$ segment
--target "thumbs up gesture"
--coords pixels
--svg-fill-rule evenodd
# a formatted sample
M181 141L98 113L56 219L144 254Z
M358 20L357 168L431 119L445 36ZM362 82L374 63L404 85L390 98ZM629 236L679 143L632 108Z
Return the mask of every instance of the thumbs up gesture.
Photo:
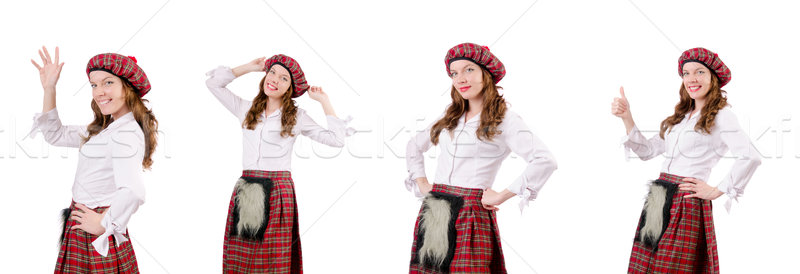
M624 120L632 121L632 116L630 111L629 104L624 92L624 88L620 86L620 97L615 97L611 105L611 113L616 116L621 118Z

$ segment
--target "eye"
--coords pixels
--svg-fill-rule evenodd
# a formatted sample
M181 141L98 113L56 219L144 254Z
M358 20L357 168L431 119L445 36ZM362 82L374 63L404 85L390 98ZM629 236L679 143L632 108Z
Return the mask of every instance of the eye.
M474 68L469 68L465 71L470 72L474 71Z
M684 72L683 71L682 76L688 76L688 72Z
M450 75L451 78L455 77L457 74L456 72L451 72Z
M286 82L287 80L288 82L288 78L284 77L282 77L282 80Z
M115 82L111 81L106 81L105 84L107 86L111 85Z
M90 83L91 88L96 88L97 86L97 85L92 83L91 85Z
M269 73L271 74L275 74L274 70L270 70Z
M698 74L703 74L706 72L704 71L698 71Z

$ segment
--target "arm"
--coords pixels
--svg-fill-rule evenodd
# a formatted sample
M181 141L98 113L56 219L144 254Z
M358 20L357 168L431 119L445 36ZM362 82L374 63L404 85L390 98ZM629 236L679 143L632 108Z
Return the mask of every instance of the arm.
M552 174L557 168L557 163L554 156L540 139L534 134L517 114L511 113L507 113L507 117L503 120L504 126L503 131L500 137L510 150L527 162L527 166L520 176L505 190L499 193L492 191L486 191L484 195L487 200L484 204L490 205L495 207L515 195L519 196L523 199L520 204L520 210L524 209L530 201L534 200L545 183Z
M326 129L318 125L304 110L300 109L298 112L298 124L302 135L306 136L315 141L332 147L343 147L345 143L344 138L353 134L354 130L346 127L349 120L343 120L331 115L326 115L328 128Z
M430 139L430 132L432 127L435 122L432 122L426 129L412 137L407 144L406 153L407 168L410 176L406 179L405 184L406 188L413 193L417 197L422 197L432 189L432 184L428 182L425 170L423 153L429 150L433 145Z
M731 200L735 200L742 195L746 186L757 168L761 163L761 158L760 154L751 142L749 138L740 127L738 120L735 114L728 109L723 109L718 114L716 118L717 127L719 127L720 132L720 136L723 142L730 150L733 155L736 159L731 169L718 186L717 189L727 195L729 199L724 206L729 212L731 205Z
M34 116L34 123L29 136L34 138L37 128L42 131L47 142L53 145L71 147L79 147L82 141L82 136L87 136L86 130L86 126L63 126L59 118L56 108L56 86L64 63L59 63L59 48L56 47L54 61L50 56L46 48L44 47L38 52L42 60L42 65L40 65L33 60L30 62L39 70L40 79L43 89L43 104L42 113L39 113Z
M145 191L142 179L142 163L145 148L144 139L141 131L129 130L121 130L113 134L110 145L112 150L111 157L116 190L108 209L104 214L99 224L105 229L92 244L101 255L106 256L108 252L108 236L114 235L117 246L128 240L124 235L127 230L127 225L132 215L137 211L139 206L144 203Z
M244 115L249 108L250 102L245 100L231 92L226 86L236 78L249 72L262 71L264 70L264 58L262 57L240 66L230 69L226 67L220 67L205 74L211 77L206 82L208 88L217 99L232 113L237 116L240 120L244 120Z
M636 126L631 114L628 101L625 95L623 87L620 87L620 97L616 97L612 103L612 114L620 118L623 122L626 129L626 134L627 136L623 143L626 148L626 156L628 151L632 151L643 160L649 160L661 154L665 151L665 142L657 135L648 139L644 137Z

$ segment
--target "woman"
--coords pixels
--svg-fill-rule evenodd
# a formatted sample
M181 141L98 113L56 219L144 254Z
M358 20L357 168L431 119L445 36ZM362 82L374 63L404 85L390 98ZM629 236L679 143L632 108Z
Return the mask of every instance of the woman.
M243 174L236 183L229 206L224 244L223 265L224 273L251 273L255 272L286 273L302 273L301 248L298 229L297 207L290 170L293 144L300 133L315 141L334 147L343 147L345 137L351 134L346 127L346 121L337 118L327 94L319 87L309 87L298 63L290 57L279 54L268 59L260 58L232 69L220 67L208 73L210 77L206 82L209 89L226 108L237 117L242 127L243 139ZM259 85L259 92L252 101L244 100L227 89L226 85L241 75L260 71L267 71ZM324 129L312 120L305 110L297 107L294 99L304 94L308 89L310 98L320 103L327 117L329 130Z
M638 155L641 160L648 160L666 152L667 158L663 164L659 178L651 183L634 241L629 264L629 273L719 273L719 267L711 201L725 194L734 200L742 194L744 189L760 162L760 157L739 125L738 120L727 103L726 92L720 89L731 80L731 72L716 54L704 48L693 48L682 53L678 61L678 71L683 80L679 92L679 101L673 114L662 121L659 134L646 140L634 123L624 91L620 89L621 97L615 98L612 104L612 114L622 119L628 134L624 146ZM711 170L728 149L737 158L731 170L715 188L706 183ZM725 208L730 210L730 199Z
M145 73L136 63L136 59L113 53L98 54L89 60L86 70L92 89L91 107L95 118L88 126L62 125L56 107L56 86L64 63L59 63L59 48L55 49L55 59L51 58L47 49L43 47L39 52L43 65L30 60L39 71L41 83L44 90L43 112L35 115L31 137L39 128L43 133L45 140L52 145L79 148L78 166L73 185L73 201L70 207L62 212L64 221L57 264L55 273L138 273L137 261L127 231L127 225L131 217L144 202L145 193L141 175L143 169L150 169L153 162L152 155L157 144L157 131L158 123L154 115L144 104L147 100L140 98L150 91L151 86Z
M507 109L505 101L499 93L497 84L505 74L505 68L498 58L485 47L470 43L462 43L450 49L445 58L446 69L452 81L451 95L452 101L439 120L411 139L407 147L407 166L410 174L405 186L419 197L425 196L415 227L411 258L410 273L506 273L495 215L499 205L515 195L522 196L521 208L534 199L548 178L557 167L554 157L537 136L532 133L519 115ZM499 193L491 189L502 161L512 152L516 153L528 163L527 169L507 188ZM429 183L425 174L423 153L435 145L441 145L436 176L433 184Z

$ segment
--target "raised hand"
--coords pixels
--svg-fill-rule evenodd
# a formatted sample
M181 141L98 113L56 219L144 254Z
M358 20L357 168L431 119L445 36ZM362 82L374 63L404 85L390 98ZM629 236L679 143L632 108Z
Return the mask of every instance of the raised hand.
M308 92L311 99L322 103L329 100L327 93L323 91L322 87L316 86L311 86Z
M259 57L249 62L239 66L232 69L233 74L238 77L247 73L251 72L266 71L265 64L266 57Z
M620 97L615 97L612 103L611 113L616 116L622 118L623 120L630 119L632 120L632 116L629 108L629 104L624 92L624 88L620 86Z
M42 86L45 91L55 91L55 87L58 81L64 63L59 63L59 49L60 48L56 47L55 52L55 59L53 60L50 55L47 49L43 46L38 52L40 56L42 61L42 65L40 65L35 61L31 58L31 63L36 67L39 72Z

